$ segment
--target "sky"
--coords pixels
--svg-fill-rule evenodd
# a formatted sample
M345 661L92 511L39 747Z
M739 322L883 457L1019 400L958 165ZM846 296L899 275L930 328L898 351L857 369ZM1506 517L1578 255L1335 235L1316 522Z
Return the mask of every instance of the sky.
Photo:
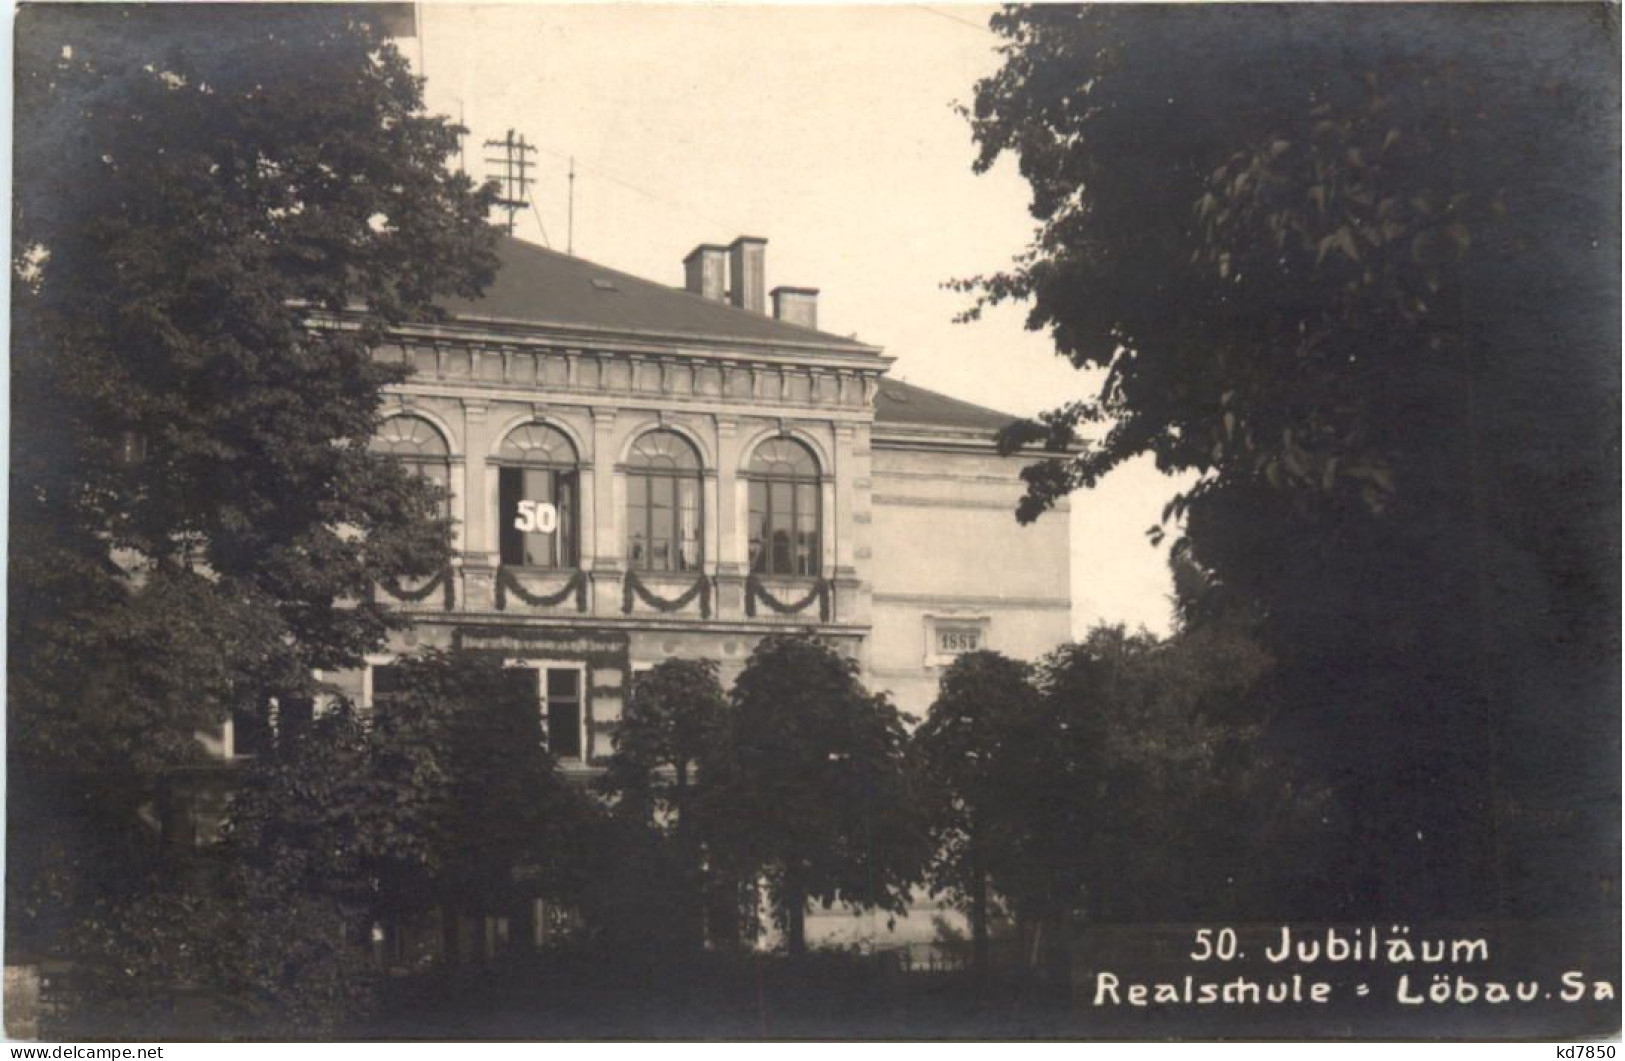
M740 234L765 237L767 284L818 287L820 328L886 348L894 377L1021 416L1092 393L1094 381L1055 356L1046 335L1025 330L1023 307L1001 307L974 324L953 323L969 297L942 289L944 281L999 270L1026 246L1033 230L1026 187L1010 158L978 177L968 124L954 105L969 102L977 79L998 68L997 39L986 27L992 6L480 5L422 4L417 38L400 44L427 79L427 106L468 126L463 162L471 176L488 176L500 151L482 146L512 130L536 146L532 207L519 213L516 235L660 282L682 285L682 258L699 242L727 243ZM1141 460L1072 500L1073 632L1103 621L1167 631L1170 589L1165 550L1151 547L1145 535L1178 485ZM573 213L568 172L575 161Z

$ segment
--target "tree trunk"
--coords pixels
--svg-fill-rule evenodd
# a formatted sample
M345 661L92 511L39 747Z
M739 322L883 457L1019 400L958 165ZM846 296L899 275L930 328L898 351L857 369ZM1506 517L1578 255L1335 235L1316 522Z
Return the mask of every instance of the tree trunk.
M704 948L706 918L705 899L700 855L689 813L688 763L683 760L675 763L676 779L673 795L676 817L675 829L682 877L680 886L683 924L680 935L681 946L686 950L698 951Z
M1050 932L1049 944L1046 950L1046 970L1050 988L1056 1001L1064 1005L1070 1003L1073 966L1072 941L1073 931L1071 911L1064 907L1048 918L1045 926Z
M440 908L442 947L442 958L448 966L456 966L460 960L459 945L458 918L452 906L444 903Z
M973 936L973 974L978 983L984 983L990 978L990 959L988 914L988 885L987 876L978 863L974 871L975 877L971 917Z
M806 952L805 925L806 896L804 889L798 885L786 885L786 926L788 955L793 958L804 956Z

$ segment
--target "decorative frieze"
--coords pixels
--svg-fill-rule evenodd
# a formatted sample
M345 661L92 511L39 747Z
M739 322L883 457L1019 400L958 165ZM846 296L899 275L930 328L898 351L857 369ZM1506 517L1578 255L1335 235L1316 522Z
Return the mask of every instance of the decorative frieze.
M633 353L533 346L509 342L466 342L437 340L381 346L375 355L379 360L412 365L417 382L434 380L579 393L635 394L674 399L730 399L747 403L860 409L873 398L878 373L837 367L799 366L748 360L711 361L688 354Z

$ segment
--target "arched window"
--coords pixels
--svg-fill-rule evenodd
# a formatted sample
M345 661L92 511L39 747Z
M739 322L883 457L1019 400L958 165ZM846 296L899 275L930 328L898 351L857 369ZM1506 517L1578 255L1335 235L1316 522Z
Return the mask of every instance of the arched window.
M652 571L699 571L702 561L701 464L697 453L688 441L673 431L655 430L641 436L633 446L627 465L627 509L628 559L632 569Z
M760 574L817 577L820 569L821 492L818 465L812 453L802 443L784 436L767 440L757 447L746 473L749 484L749 542L751 571Z
M449 480L450 476L450 455L446 441L437 429L426 420L415 416L399 415L386 419L369 445L370 450L395 457L409 469L436 484L443 492L440 515L445 518L450 516Z
M560 430L540 423L526 423L509 432L498 452L498 516L500 563L507 565L573 569L577 564L579 475L577 454L571 441Z

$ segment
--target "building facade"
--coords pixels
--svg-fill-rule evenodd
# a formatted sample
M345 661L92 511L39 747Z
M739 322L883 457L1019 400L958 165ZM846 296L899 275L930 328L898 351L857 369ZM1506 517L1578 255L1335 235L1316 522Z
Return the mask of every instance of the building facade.
M904 711L924 715L943 667L961 652L983 647L1033 659L1070 635L1067 523L1063 512L1023 529L1011 515L1021 491L1017 461L997 457L990 436L1010 417L886 378L891 361L877 347L817 331L817 291L765 285L765 241L743 236L728 246L701 245L684 262L685 286L671 288L510 238L499 248L503 266L484 299L448 304L448 321L403 330L375 356L413 366L411 379L391 389L375 446L446 486L455 523L453 562L436 576L378 589L415 621L362 670L321 676L336 691L366 706L389 687L392 659L427 645L500 655L506 665L531 670L551 747L565 769L586 773L612 752L616 725L633 675L669 657L716 659L729 683L761 636L776 629L810 629L860 663L869 688L890 690Z

